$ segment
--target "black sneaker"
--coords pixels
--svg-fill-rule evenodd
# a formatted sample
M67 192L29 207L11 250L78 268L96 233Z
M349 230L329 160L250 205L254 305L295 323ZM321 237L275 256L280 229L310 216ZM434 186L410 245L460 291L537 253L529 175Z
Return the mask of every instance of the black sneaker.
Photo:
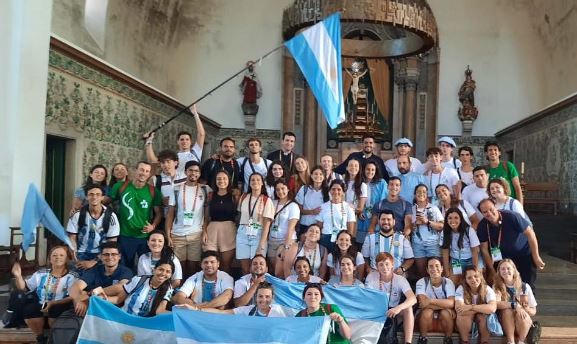
M419 336L417 343L418 344L428 344L428 338L426 337Z
M37 344L46 344L47 342L46 337L42 334L43 335L38 335L36 338L36 340Z
M533 323L529 330L526 340L527 344L538 344L541 336L541 331L542 329L540 323L537 321L533 321Z
M453 342L452 337L444 337L443 342L443 344L453 344Z

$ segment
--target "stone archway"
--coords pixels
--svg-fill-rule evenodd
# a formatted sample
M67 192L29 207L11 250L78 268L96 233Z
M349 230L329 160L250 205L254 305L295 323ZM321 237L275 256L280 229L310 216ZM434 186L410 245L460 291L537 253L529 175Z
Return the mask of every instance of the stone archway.
M328 128L312 94L289 53L285 53L283 60L283 96L282 131L294 131L303 139L297 147L310 161L317 161L322 153L327 152L339 160L358 148L357 144L363 133L370 133L376 136L380 155L385 159L393 156L393 142L400 137L409 137L415 144L415 155L422 156L428 146L435 145L436 136L438 81L438 58L439 54L436 23L431 10L425 0L357 0L353 2L342 0L321 1L317 0L297 0L283 13L283 34L285 39L289 39L301 30L321 20L328 15L341 10L343 68L351 68L352 61L368 66L369 74L358 80L364 83L366 99L352 110L350 105L345 107L348 121L333 132ZM347 98L350 98L351 77L343 72L343 84Z

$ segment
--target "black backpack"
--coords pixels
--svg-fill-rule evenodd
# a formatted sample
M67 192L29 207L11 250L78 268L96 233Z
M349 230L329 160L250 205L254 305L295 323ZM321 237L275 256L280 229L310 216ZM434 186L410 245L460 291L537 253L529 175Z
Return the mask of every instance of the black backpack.
M103 233L105 237L107 233L110 226L111 219L113 211L111 207L106 207L102 224L103 232ZM85 226L87 211L88 213L88 205L84 205L79 211L79 215L78 219L77 228L79 229Z
M27 292L15 290L16 291L11 292L6 311L2 319L5 328L19 328L26 327L23 311L25 305L31 303L38 303L38 298L36 292Z
M51 328L48 340L48 344L72 344L76 343L83 322L83 318L77 315L73 309L71 309L64 312L59 316L55 320L51 327Z

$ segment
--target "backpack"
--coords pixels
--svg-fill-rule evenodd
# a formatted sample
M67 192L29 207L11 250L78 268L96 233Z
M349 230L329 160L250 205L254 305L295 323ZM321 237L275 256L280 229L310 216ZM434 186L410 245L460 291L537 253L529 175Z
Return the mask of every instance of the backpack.
M72 344L76 343L83 322L83 318L77 315L73 309L71 309L64 312L58 317L55 320L51 327L51 328L48 340L48 344Z
M16 290L11 293L8 301L8 305L5 313L2 319L2 323L4 324L4 328L19 328L26 327L23 310L25 305L31 303L38 303L38 298L36 292L25 292Z
M446 298L447 297L446 290L446 280L443 276L442 281L442 288L443 294ZM433 288L432 284L430 282L430 278L428 277L424 277L425 281L425 289L427 285L430 285L432 289Z
M244 182L245 170L245 166L247 162L248 161L253 173L255 173L256 172L250 161L250 157L245 157L245 158L243 161L243 162L240 167L241 175L242 177L243 175L243 180ZM267 160L269 160L262 157L260 158L263 159L267 171L268 171L269 165L267 164Z
M111 217L113 212L111 207L107 207L104 212L104 217L102 222L103 234L107 233L110 226ZM86 216L88 212L88 205L84 205L79 211L79 215L77 224L77 228L81 228L85 226Z

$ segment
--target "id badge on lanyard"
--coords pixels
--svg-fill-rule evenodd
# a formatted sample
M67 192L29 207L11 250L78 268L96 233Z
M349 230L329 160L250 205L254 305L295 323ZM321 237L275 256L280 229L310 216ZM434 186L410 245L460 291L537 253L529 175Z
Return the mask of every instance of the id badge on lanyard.
M191 210L191 212L186 212L186 210L183 214L183 225L188 226L194 225L193 224L194 218L194 214Z
M494 263L503 260L502 254L500 249L498 248L500 247L494 247L492 248L491 249L491 255Z
M334 243L335 241L336 243L336 238L338 234L339 233L341 233L339 232L343 230L335 227L334 226L332 232L331 236L330 241Z
M249 220L249 224L246 227L246 235L250 237L257 237L259 232L262 228L261 224L254 222L251 220Z
M451 265L452 265L452 269L453 275L461 275L462 273L462 266L460 262L461 261L453 261Z

